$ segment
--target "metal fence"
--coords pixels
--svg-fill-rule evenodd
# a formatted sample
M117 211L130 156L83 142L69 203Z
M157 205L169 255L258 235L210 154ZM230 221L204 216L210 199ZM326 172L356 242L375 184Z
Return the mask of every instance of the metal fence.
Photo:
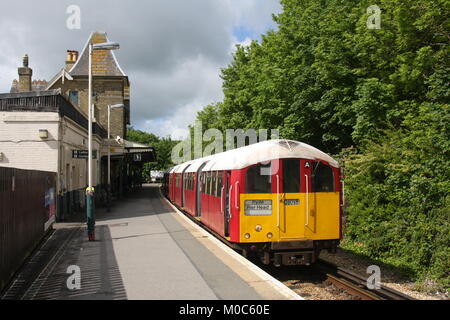
M86 116L82 114L64 97L60 94L60 90L53 90L49 91L35 92L26 93L4 94L0 94L0 111L9 112L15 111L30 112L58 112L63 117L68 117L86 129L88 129L88 120ZM103 138L107 138L107 131L97 123L93 122L93 134L97 134Z
M56 183L56 173L8 168L0 167L0 291L5 287L11 277L17 270L45 234L47 228L49 227L55 213L56 205L55 189Z

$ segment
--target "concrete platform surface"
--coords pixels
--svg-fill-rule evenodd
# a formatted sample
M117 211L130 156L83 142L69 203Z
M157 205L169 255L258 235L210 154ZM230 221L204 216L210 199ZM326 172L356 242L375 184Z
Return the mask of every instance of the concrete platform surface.
M81 223L63 223L55 224L55 230L35 252L16 277L1 299L75 299L190 300L254 300L277 299L299 299L301 298L227 247L191 222L161 197L159 189L156 185L144 185L144 187L126 199L117 202L109 214L104 210L97 211L96 241L92 242L87 241L85 224ZM79 270L81 287L77 289L77 273L72 270Z

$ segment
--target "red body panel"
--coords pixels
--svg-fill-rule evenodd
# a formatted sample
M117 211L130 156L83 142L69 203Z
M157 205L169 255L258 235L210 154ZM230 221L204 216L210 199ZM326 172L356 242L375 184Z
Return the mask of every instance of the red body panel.
M240 195L246 191L245 179L248 168L226 171L222 171L222 185L218 186L220 191L218 196L209 195L202 192L200 193L201 205L201 223L221 236L225 238L225 217L227 205L226 202L226 192L225 187L227 183L227 172L229 172L229 183L228 187L230 211L231 214L229 222L229 242L240 243ZM194 174L194 190L184 190L183 177L181 173L172 173L169 177L168 195L170 200L189 214L198 217L197 206L197 188L202 188L202 183L197 183L197 173ZM284 193L282 180L283 176L282 159L277 160L272 160L272 193ZM310 160L300 159L300 176L302 180L307 174L309 183L308 188L311 191L311 177L314 161ZM340 169L332 167L335 183L335 191L340 193L342 198L342 191ZM300 185L300 193L306 193L306 185L303 181ZM176 177L179 176L179 187L176 186ZM182 195L184 191L184 204L182 207ZM321 162L328 165L326 161Z
M190 215L195 216L196 195L196 191L186 189L184 192L185 197L184 200L184 210L190 214Z

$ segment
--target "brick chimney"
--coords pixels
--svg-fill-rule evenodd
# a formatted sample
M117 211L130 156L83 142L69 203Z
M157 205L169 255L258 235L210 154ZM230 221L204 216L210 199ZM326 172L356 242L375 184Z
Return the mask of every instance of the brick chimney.
M32 70L29 66L29 59L27 53L23 58L23 66L18 68L19 79L18 90L20 92L28 92L32 91Z
M68 71L70 70L77 61L78 59L78 51L72 50L67 50L67 57L65 66L65 70Z

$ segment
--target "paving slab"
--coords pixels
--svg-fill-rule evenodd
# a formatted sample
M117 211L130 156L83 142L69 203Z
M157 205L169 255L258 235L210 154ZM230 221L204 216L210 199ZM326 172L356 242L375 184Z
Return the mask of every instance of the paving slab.
M290 298L281 293L244 264L237 263L218 246L209 241L209 236L188 224L160 194L159 188L155 185L145 185L142 189L134 192L132 196L115 204L110 213L100 209L96 214L96 241L87 241L85 224L81 222L63 223L54 224L55 230L34 253L29 263L24 266L3 296L2 299L60 299L117 300L124 299L141 300L244 300L283 299ZM67 273L71 266L79 267L81 275L81 288L72 290L68 288L67 279L73 282L72 273ZM36 272L37 265L40 271Z

